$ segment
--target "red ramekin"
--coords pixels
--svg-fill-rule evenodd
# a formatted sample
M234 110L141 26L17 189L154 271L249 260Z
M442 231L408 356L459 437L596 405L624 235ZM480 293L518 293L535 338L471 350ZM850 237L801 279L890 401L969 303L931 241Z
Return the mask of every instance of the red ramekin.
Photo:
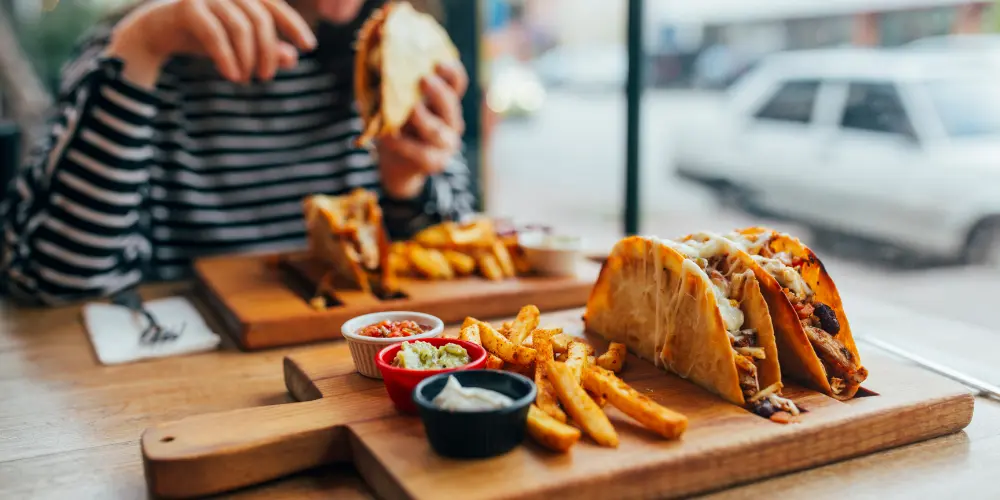
M390 398L398 410L405 413L417 414L417 409L413 401L413 391L417 384L426 378L437 374L472 369L484 368L487 357L487 352L482 346L466 341L450 338L436 337L418 340L438 347L451 343L459 345L467 350L470 362L460 367L434 370L419 370L394 367L391 363L402 346L402 342L391 345L383 349L376 355L375 360L377 366L382 375L385 386Z

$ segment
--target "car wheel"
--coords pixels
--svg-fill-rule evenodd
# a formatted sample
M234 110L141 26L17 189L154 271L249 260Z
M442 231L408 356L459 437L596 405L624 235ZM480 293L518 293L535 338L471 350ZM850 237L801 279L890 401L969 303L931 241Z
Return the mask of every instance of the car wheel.
M1000 268L1000 219L988 219L977 224L970 234L965 251L964 260L966 264L981 265L993 268Z

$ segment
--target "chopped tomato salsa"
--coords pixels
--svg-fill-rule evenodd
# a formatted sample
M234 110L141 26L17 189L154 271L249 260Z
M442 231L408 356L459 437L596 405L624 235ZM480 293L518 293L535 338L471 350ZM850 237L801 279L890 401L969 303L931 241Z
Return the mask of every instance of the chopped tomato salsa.
M370 337L383 338L394 338L407 337L420 334L429 331L432 327L421 325L411 320L395 321L384 320L384 321L366 326L358 331L358 335Z

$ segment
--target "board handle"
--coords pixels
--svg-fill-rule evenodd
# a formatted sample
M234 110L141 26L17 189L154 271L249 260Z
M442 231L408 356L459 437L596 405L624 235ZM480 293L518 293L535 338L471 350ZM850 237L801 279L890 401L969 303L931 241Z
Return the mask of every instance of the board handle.
M336 404L331 398L312 401L259 407L195 416L149 428L142 435L141 444L147 487L154 496L169 498L188 498L218 493L263 482L321 465L352 459L345 425L351 417L351 408Z

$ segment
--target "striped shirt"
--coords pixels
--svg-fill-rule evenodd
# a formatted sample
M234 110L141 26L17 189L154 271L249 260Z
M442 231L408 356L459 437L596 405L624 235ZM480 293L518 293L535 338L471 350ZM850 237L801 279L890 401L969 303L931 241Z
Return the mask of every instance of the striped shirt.
M208 255L291 250L305 245L301 199L312 193L341 194L359 186L379 192L387 227L392 237L405 237L417 229L442 220L459 218L473 209L466 164L457 157L441 175L430 177L422 193L413 200L393 200L381 194L378 169L370 153L352 144L362 127L352 96L353 49L347 37L337 35L338 46L330 46L320 33L318 50L302 54L297 68L279 71L274 81L239 85L224 80L207 59L175 58L165 66L155 91L147 91L121 78L122 62L102 55L111 31L106 26L84 40L76 56L64 69L59 101L49 133L11 184L1 210L3 239L0 254L0 279L12 295L51 304L109 295L143 281L185 278L190 272L192 259Z

